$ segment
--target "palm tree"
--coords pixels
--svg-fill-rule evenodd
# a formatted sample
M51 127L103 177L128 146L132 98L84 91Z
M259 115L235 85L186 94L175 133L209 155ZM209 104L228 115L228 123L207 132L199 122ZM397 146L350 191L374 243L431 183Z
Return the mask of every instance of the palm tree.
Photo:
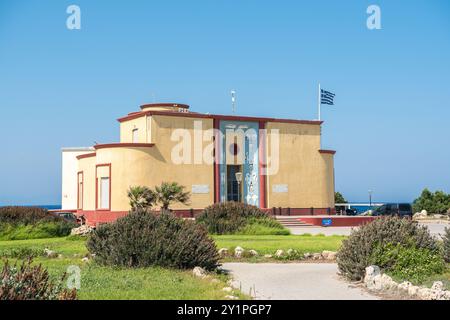
M141 209L150 209L156 202L157 198L155 192L149 188L145 186L134 186L130 187L127 193L129 199L129 203L132 209L132 210Z
M190 193L184 191L185 187L175 182L167 183L169 182L164 182L159 186L155 186L157 201L161 203L161 210L168 210L169 206L173 203L178 202L184 204L188 204L190 197Z

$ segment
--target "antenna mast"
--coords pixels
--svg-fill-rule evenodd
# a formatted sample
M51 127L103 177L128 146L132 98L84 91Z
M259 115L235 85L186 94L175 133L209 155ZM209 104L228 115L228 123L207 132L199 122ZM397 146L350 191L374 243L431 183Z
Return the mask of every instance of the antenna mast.
M234 115L235 111L235 107L236 97L236 92L235 90L231 90L231 94L232 108L232 112Z

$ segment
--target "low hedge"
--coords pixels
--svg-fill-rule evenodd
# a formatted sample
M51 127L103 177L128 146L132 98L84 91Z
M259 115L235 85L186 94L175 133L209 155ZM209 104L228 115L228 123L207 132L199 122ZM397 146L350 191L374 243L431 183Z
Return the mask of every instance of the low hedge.
M214 234L247 234L254 235L289 234L289 230L285 228L277 221L255 206L237 202L225 202L214 204L204 209L202 213L196 217L196 221L206 227L209 233Z
M446 227L448 228L445 228L445 233L443 239L443 250L444 258L447 263L450 263L450 228Z
M51 215L50 215L46 209L35 207L28 207L11 206L7 207L0 207L0 224L22 224L26 225L33 224L44 221L54 221L59 218Z
M61 237L69 235L72 228L77 226L75 223L69 222L59 217L49 214L47 210L34 207L0 207L0 240L16 240L37 239L44 238Z
M215 243L208 235L205 229L194 222L178 218L168 212L163 212L159 215L145 210L136 210L113 223L102 225L93 232L88 240L87 245L88 250L95 255L95 259L101 264L128 267L145 267L153 265L183 269L193 268L199 266L209 270L214 270L218 265L218 255Z
M380 266L394 276L402 280L406 280L416 283L421 283L428 277L437 274L442 274L445 269L445 264L439 252L434 252L425 248L418 248L414 245L408 246L404 246L400 244L386 243L386 244L376 246L372 254L371 260L371 264Z
M76 224L65 221L55 221L51 222L39 222L35 224L23 225L25 224L4 224L0 225L0 240L16 240L39 239L47 238L62 237L66 236L70 234L72 228L76 227Z
M378 263L380 267L388 271L393 269L392 261L389 263L383 263L386 256L393 255L411 254L411 252L398 251L397 253L389 253L393 245L398 246L407 250L418 250L421 254L426 251L428 255L439 256L442 260L441 249L438 243L430 234L426 227L418 225L410 220L396 217L381 217L352 231L351 235L344 241L337 255L337 261L340 272L346 277L351 280L361 280L364 276L366 267L372 264ZM425 262L421 259L417 259L417 269L420 269L421 264Z

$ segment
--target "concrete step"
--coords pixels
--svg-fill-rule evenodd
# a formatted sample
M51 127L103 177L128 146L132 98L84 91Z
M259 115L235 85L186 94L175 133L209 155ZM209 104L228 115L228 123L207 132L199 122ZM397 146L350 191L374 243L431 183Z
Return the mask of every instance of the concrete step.
M277 216L276 219L279 222L284 226L287 227L304 227L311 226L313 225L304 222L298 219L301 219L301 217L293 216L287 216L289 217L283 216Z

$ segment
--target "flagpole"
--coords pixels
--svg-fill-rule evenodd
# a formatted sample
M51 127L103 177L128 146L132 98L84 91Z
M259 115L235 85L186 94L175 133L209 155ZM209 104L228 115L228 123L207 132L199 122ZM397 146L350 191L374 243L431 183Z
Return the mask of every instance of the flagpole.
M318 119L320 122L321 118L321 87L319 82L318 91Z

